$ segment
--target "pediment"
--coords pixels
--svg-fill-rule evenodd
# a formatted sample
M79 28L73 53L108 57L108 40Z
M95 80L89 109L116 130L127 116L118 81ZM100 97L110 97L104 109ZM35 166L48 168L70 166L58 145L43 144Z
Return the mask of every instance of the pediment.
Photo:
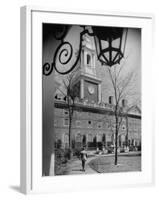
M137 106L132 106L132 107L128 109L128 114L137 115L141 115L141 111L139 107Z

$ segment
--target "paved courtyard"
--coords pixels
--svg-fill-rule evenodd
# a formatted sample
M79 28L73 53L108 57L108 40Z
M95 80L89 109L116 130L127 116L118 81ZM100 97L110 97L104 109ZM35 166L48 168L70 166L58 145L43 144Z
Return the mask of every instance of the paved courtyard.
M120 172L137 171L141 171L141 156L134 154L129 154L125 155L122 155L118 156L118 164L116 167L114 164L114 155L106 155L108 156L96 155L98 156L88 158L86 164L85 171L86 172L82 171L81 160L77 159L72 159L74 160L69 161L63 174L66 175L85 174L101 173Z

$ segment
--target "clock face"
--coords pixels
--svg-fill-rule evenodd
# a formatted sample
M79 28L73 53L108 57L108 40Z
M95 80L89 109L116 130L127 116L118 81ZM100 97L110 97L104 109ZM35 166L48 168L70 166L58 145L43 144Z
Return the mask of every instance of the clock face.
M94 85L89 85L88 87L88 91L90 94L94 94L95 90L93 86Z
M89 102L98 102L98 84L88 81L85 81L84 84L84 96L87 100L88 99Z

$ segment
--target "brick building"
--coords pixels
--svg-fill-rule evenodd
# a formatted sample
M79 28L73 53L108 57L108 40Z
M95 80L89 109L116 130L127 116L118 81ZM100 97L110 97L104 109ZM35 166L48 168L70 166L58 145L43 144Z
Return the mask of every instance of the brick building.
M107 147L114 144L114 136L115 124L113 112L111 106L107 105L98 105L84 104L79 101L76 105L76 109L73 116L71 136L72 146L75 148L85 146L89 149L94 149L97 147L101 148L102 144ZM141 113L138 107L133 106L128 110L127 114L123 117L119 132L119 146L122 147L128 142L129 145L136 146L141 146ZM54 126L56 138L56 143L61 143L63 148L67 148L69 144L69 128L68 130L69 123L69 119L68 115L67 104L62 100L56 100L55 103L55 115Z

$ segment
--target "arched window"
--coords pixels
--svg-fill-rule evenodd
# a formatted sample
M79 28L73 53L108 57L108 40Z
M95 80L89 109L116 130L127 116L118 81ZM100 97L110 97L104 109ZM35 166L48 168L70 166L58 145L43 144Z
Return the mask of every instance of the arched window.
M87 142L93 142L93 138L92 134L88 134L87 140L89 141Z
M98 133L100 134L97 134L97 140L98 142L102 142L102 134Z
M113 102L113 96L109 96L109 104L111 104L112 106Z
M67 144L69 143L69 138L67 132L64 137L64 143Z
M106 136L103 132L102 138L102 142L105 143L106 141Z
M82 139L82 143L84 147L86 144L87 138L86 140L86 135L83 135Z
M90 66L91 64L91 57L88 53L87 55L87 66Z
M68 148L69 146L69 138L68 133L65 133L64 138L64 144L65 148Z
M122 107L125 107L127 103L126 99L122 99Z
M64 120L64 126L68 126L69 124L69 120L70 119L66 118Z
M81 121L77 120L76 123L76 127L80 127L81 125Z
M82 137L80 133L78 133L76 137L76 142L81 142L82 141Z

